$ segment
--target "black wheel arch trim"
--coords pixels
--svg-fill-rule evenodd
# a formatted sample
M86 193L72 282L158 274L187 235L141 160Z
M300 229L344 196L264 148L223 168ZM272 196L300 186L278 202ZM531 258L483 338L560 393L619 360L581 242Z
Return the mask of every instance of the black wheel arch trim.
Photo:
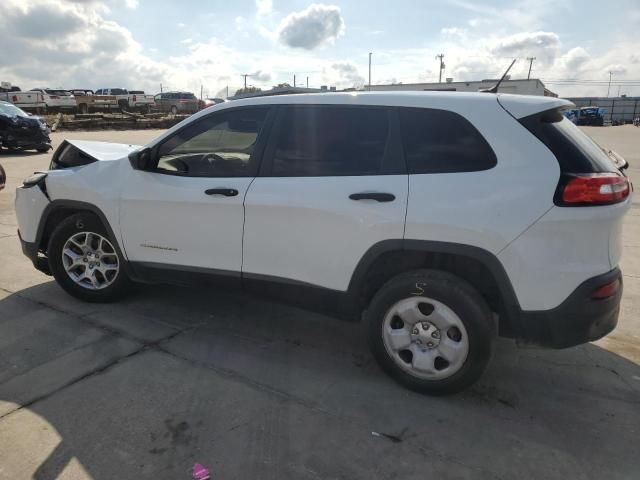
M380 241L372 246L366 251L353 272L349 285L348 290L351 295L356 295L363 283L369 269L380 256L386 253L394 251L442 253L468 257L480 262L489 270L498 285L507 313L511 314L520 311L520 305L510 280L500 260L492 253L482 248L464 244L450 242L406 239L393 239Z
M37 251L41 251L47 247L42 245L42 242L45 228L50 215L59 210L66 209L89 212L97 216L107 231L110 237L113 241L118 254L122 261L123 266L127 274L131 274L128 261L124 250L120 245L119 237L116 236L106 216L100 208L93 204L86 202L64 199L57 199L51 201L45 208L40 218L35 241L37 247Z

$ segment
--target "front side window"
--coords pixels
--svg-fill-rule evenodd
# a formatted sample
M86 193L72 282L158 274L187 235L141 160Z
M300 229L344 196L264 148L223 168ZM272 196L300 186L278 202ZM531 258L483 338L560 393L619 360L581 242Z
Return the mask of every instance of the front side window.
M360 108L322 107L288 107L282 118L273 156L272 176L280 177L301 176L337 176L376 175L382 172L385 164L389 132L388 112L381 108Z
M466 172L486 170L495 166L497 162L495 154L486 140L470 122L460 115L451 111L422 108L401 108L399 112L401 133L407 167L410 174Z
M187 176L224 177L240 177L255 176L257 172L257 160L254 156L254 149L268 113L268 108L257 108L222 112L197 121L184 128L164 142L158 149L157 171Z

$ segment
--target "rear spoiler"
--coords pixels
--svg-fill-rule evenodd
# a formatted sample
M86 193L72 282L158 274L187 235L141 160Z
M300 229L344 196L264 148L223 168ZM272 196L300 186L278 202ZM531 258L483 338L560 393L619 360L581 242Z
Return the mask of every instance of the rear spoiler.
M576 107L574 104L567 100L554 97L531 96L527 95L501 94L497 95L498 102L507 112L515 118L519 119L542 112L552 110L564 110Z

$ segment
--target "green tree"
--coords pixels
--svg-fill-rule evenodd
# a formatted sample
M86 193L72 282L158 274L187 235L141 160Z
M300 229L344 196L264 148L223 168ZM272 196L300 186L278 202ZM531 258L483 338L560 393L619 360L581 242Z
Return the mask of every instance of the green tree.
M236 96L248 93L252 93L261 92L262 90L261 88L253 86L250 86L245 89L246 88L241 88L237 90L235 94Z

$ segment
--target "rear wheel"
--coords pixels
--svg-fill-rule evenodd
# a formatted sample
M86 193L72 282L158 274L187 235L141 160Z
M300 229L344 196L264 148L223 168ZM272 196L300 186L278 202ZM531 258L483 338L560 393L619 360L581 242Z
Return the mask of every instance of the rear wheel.
M47 251L51 271L59 285L70 294L80 299L91 302L107 302L117 299L126 291L129 281L123 267L123 262L113 241L100 221L93 214L75 214L61 222L51 235Z
M434 270L417 270L399 275L388 282L375 295L365 315L368 326L369 340L373 354L380 366L398 382L415 391L431 394L441 394L454 393L464 389L476 381L485 369L491 357L496 331L492 313L479 293L465 281L447 272Z

